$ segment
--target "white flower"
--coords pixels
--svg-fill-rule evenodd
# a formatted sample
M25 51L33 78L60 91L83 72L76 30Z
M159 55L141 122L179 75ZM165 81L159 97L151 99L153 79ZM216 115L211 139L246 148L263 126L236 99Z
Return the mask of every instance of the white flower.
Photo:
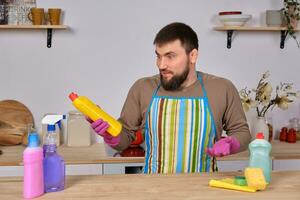
M285 96L279 98L279 102L277 103L278 107L282 109L282 110L286 110L288 108L288 104L292 102L293 102L293 101L289 99Z
M274 106L278 106L279 108L284 110L288 109L289 103L293 102L293 98L298 97L300 97L300 91L296 91L298 92L292 90L292 83L287 83L281 82L279 86L278 84L276 87L276 92L275 96L272 97L273 88L272 87L269 83L267 79L269 76L269 72L265 72L259 81L257 86L256 89L246 90L246 88L240 91L240 95L243 107L245 111L247 111L251 108L256 108L257 114L259 116L265 116L265 115L269 110L274 108ZM254 98L255 100L251 99L251 92L253 92L252 94L255 94Z
M278 105L278 107L282 109L282 110L286 110L288 107L288 103L285 101L281 101Z
M292 88L292 86L291 85L287 85L284 90L287 91L291 90Z
M244 109L244 111L247 111L245 112L249 111L250 108L256 108L258 106L258 102L251 99L252 98L247 97L246 98L242 98L242 105Z
M285 91L281 90L280 89L277 93L279 97L284 97L288 96L288 93Z
M268 83L264 86L263 90L264 92L270 95L271 95L272 91L273 90L271 85Z
M260 93L261 91L261 95L259 97L259 101L265 106L267 106L269 103L271 99L272 89L271 85L268 83L266 84L265 85L265 86L261 88Z

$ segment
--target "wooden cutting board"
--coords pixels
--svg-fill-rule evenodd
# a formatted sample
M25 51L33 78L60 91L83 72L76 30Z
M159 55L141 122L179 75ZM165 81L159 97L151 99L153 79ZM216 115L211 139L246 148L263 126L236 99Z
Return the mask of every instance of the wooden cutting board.
M30 124L34 125L34 121L33 116L29 109L23 104L15 100L2 100L4 101L0 101L0 145L8 145L27 144L27 136L28 124Z

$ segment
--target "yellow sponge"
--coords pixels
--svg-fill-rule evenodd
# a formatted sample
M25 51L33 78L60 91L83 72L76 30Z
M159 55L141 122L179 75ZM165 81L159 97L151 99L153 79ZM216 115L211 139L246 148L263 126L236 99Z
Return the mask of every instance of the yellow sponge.
M246 168L245 171L245 175L248 187L250 187L259 190L263 190L265 189L267 184L264 176L263 171L261 168Z

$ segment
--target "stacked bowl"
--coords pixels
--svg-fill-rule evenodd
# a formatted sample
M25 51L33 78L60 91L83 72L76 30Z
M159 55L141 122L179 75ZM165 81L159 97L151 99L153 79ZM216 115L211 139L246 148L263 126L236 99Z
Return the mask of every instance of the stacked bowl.
M248 21L252 18L252 16L248 14L242 14L242 12L240 11L222 11L224 12L219 12L219 17L218 15L219 20L223 23L224 26L242 26Z

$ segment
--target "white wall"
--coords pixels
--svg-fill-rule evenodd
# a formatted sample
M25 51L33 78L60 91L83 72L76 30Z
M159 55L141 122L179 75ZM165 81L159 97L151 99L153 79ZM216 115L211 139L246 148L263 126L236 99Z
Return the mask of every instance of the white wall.
M153 39L158 30L168 23L176 21L184 22L192 26L199 36L200 56L197 69L228 78L240 89L245 86L255 87L262 73L270 69L272 82L276 83L293 81L295 88L300 88L300 74L299 55L300 51L292 39L287 40L285 49L279 49L280 34L276 32L240 32L235 36L230 51L226 47L226 33L213 31L213 27L220 24L216 17L218 11L231 10L238 10L254 15L250 24L257 25L265 25L264 12L268 9L278 9L282 7L282 1L266 0L163 0L118 0L85 0L37 0L39 8L60 7L65 11L63 23L70 26L70 30L54 31L52 43L53 47L49 49L46 46L46 31L38 30L0 30L0 68L0 99L16 99L27 105L34 115L35 121L39 124L43 114L51 112L60 113L66 113L73 108L68 98L68 94L73 91L89 97L114 116L118 117L129 88L137 78L150 75L156 73ZM300 114L299 104L295 103L288 112L276 111L273 118L277 129L286 123L289 118Z

